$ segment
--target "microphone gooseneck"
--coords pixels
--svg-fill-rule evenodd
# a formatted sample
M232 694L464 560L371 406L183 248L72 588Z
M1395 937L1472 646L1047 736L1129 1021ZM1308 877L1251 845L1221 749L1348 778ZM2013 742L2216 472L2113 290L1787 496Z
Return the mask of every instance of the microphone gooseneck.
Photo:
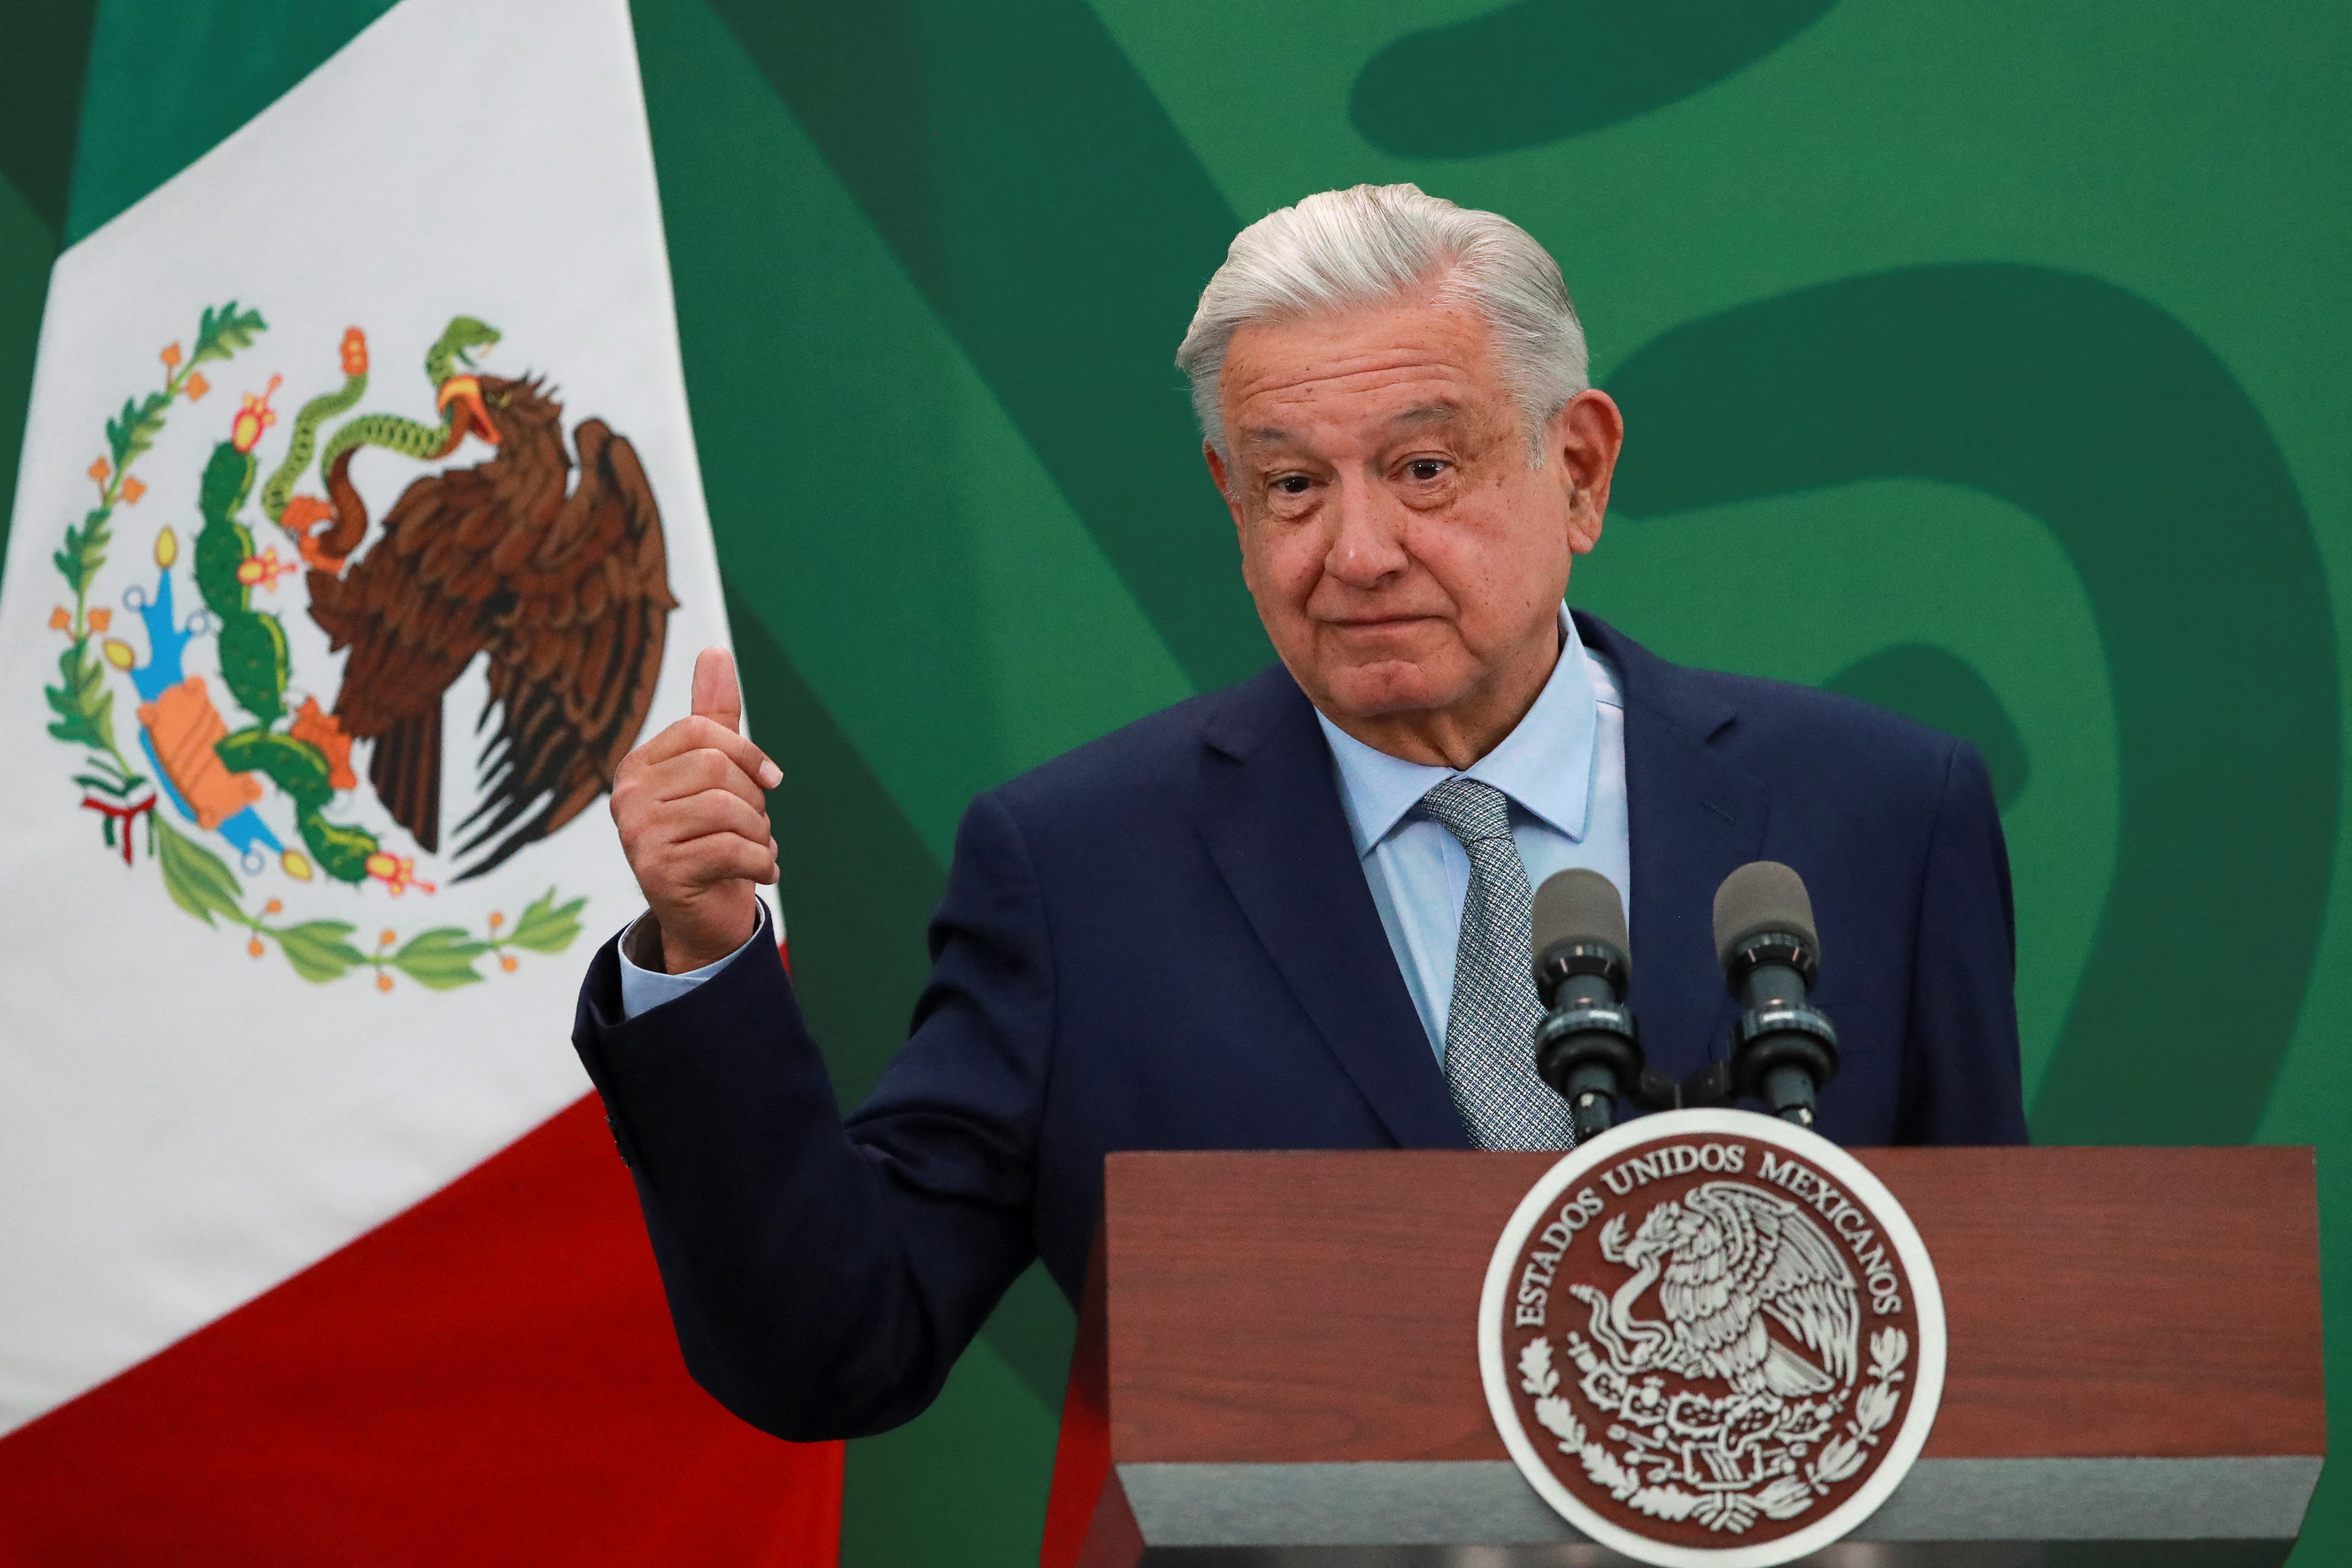
M1836 1033L1828 1017L1809 1004L1809 993L1818 978L1821 946L1807 890L1797 872L1777 862L1759 861L1741 867L1723 881L1713 902L1713 934L1729 990L1744 1010L1734 1032L1728 1086L1734 1097L1761 1100L1773 1115L1811 1129L1819 1091L1834 1075L1840 1063Z
M1575 1136L1580 1142L1613 1126L1619 1100L1637 1092L1644 1071L1636 1018L1623 1001L1630 975L1630 946L1622 896L1608 879L1590 869L1573 868L1549 876L1535 895L1532 922L1535 984L1546 1016L1535 1037L1538 1074L1569 1102Z

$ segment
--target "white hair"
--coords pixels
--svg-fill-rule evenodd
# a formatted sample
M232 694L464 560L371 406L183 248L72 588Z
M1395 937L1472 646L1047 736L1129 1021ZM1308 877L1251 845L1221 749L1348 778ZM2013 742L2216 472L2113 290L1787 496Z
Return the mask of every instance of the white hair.
M1206 441L1230 461L1219 405L1219 382L1233 335L1243 326L1356 311L1425 296L1467 305L1486 323L1521 416L1533 466L1543 465L1547 425L1589 382L1586 342L1557 261L1526 231L1497 214L1464 208L1404 184L1321 192L1266 216L1240 231L1204 291L1175 362L1190 379L1194 409Z

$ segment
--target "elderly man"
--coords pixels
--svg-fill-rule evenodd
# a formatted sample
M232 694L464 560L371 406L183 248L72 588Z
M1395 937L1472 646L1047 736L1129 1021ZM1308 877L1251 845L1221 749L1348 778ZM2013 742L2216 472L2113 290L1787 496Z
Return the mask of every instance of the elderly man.
M1709 942L1709 900L1721 877L1748 859L1781 859L1808 879L1830 961L1815 997L1840 1026L1844 1063L1820 1101L1821 1130L1846 1143L2021 1141L2007 860L1984 768L1968 744L1830 694L1669 666L1598 620L1562 609L1572 560L1598 543L1623 426L1614 403L1586 384L1583 337L1554 260L1509 222L1395 186L1320 194L1244 229L1205 291L1178 361L1192 378L1209 469L1235 522L1244 576L1281 663L1251 681L1156 714L976 799L962 824L910 1040L867 1103L844 1121L764 924L757 887L777 875L763 795L780 771L737 733L732 667L716 651L698 665L694 710L627 759L611 805L650 911L593 961L574 1037L633 1167L689 1368L744 1419L794 1439L870 1433L919 1413L1010 1281L1037 1255L1075 1300L1097 1215L1104 1154L1118 1148L1565 1147L1565 1108L1532 1072L1529 885L1565 867L1596 868L1628 895L1636 1007L1653 1063L1680 1077L1725 1051L1732 1011Z

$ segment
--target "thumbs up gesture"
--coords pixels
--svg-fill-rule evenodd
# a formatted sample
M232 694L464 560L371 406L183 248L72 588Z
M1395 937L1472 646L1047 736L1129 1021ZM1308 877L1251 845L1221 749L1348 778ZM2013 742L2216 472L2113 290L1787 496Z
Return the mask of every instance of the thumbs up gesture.
M659 928L662 964L670 973L683 973L725 958L750 939L758 927L757 887L777 880L777 855L763 794L782 781L779 766L740 734L741 696L734 663L727 650L712 647L700 653L695 668L690 714L668 726L622 761L609 803L626 858Z

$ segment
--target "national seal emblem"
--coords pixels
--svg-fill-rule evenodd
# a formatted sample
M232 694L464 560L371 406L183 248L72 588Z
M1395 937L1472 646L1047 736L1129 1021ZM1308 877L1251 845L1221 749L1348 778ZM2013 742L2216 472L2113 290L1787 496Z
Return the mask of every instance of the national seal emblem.
M1487 1402L1507 1445L1529 1483L1573 1525L1602 1544L1659 1568L1768 1568L1820 1549L1858 1526L1899 1484L1931 1427L1944 1377L1945 1331L1940 1293L1928 1255L1899 1204L1860 1162L1813 1133L1747 1111L1704 1110L1645 1116L1597 1137L1559 1161L1520 1204L1493 1255L1482 1300L1479 1342Z

